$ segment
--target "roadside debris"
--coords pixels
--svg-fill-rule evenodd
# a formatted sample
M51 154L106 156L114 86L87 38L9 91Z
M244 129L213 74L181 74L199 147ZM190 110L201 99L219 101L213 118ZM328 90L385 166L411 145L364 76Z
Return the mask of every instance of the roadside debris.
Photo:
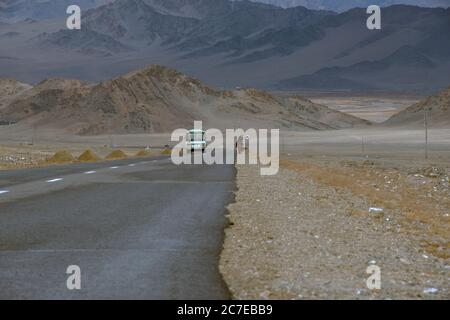
M381 208L375 207L370 207L369 209L369 213L380 214L384 212L385 211Z
M425 288L423 291L424 294L436 294L438 291L438 289L436 288Z

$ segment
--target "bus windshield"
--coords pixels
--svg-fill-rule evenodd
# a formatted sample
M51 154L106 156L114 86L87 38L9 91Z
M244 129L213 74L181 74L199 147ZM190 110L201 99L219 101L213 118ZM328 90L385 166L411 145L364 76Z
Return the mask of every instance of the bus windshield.
M193 142L196 141L204 141L205 136L205 132L201 130L190 130L188 136L189 141Z

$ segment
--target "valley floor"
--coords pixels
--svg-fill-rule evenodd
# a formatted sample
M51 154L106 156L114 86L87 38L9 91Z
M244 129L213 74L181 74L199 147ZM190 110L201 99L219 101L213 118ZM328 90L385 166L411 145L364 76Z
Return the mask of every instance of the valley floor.
M54 155L57 151L66 150L76 157L88 149L92 150L96 155L103 159L111 152L118 149L124 151L127 156L135 156L137 153L145 148L150 148L149 153L155 155L159 155L161 151L168 142L168 135L161 135L155 134L150 136L145 134L137 135L113 135L91 136L82 136L70 135L60 130L49 128L45 128L37 130L19 124L12 126L0 126L0 170L36 167L48 165L47 160Z
M220 270L234 298L243 299L450 299L448 280L450 276L450 216L450 129L429 130L428 160L424 159L424 130L411 130L378 128L331 131L283 132L281 136L281 167L278 176L261 177L257 166L238 166L236 202L229 206L229 221L220 266ZM170 141L168 135L139 135L83 137L57 135L54 131L39 132L32 147L28 144L33 133L4 127L0 132L0 169L21 166L32 166L57 150L66 149L76 155L86 148L91 148L102 157L108 153L112 144L131 155L145 146L160 148ZM369 275L365 272L369 265L377 265L381 271L381 290L369 290L365 284ZM384 209L382 213L369 212L371 207Z
M301 93L316 103L325 105L333 109L353 115L357 117L371 121L375 123L380 123L387 120L392 116L405 108L410 106L420 101L424 97L407 94L403 95L399 94L387 94L383 93L377 94L357 94L351 95L347 93L342 94L332 93Z

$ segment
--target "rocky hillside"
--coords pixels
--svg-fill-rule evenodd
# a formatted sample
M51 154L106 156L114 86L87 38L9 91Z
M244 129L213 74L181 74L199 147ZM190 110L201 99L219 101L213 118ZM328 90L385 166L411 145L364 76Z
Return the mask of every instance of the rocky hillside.
M12 100L16 99L19 95L28 90L32 88L32 86L10 79L0 79L0 109L9 104Z
M278 97L265 92L252 89L244 89L233 91L220 91L209 87L197 80L171 69L156 65L152 65L144 69L94 85L85 84L76 80L54 79L46 80L25 92L0 112L0 119L7 120L33 122L40 126L58 127L72 133L90 135L109 133L169 132L177 128L190 128L195 120L203 120L206 127L215 127L220 129L241 127L293 129L298 130L319 129L336 129L368 124L368 122L352 116L341 113L313 103L301 97Z
M425 99L416 104L409 107L388 119L384 124L391 126L413 126L415 127L424 125L424 114L426 110L428 113L428 123L430 127L450 127L450 86L440 92Z

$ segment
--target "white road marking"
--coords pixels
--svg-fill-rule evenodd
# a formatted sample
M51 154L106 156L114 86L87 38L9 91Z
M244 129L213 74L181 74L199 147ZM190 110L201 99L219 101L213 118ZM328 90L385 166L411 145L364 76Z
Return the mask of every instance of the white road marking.
M84 174L88 174L87 175L96 173L96 171L86 171L88 172L84 172Z
M3 194L9 193L9 190L0 190L0 195Z
M120 167L115 166L114 167L110 167L110 169L118 169Z
M48 180L45 182L50 183L58 182L64 180L62 178L58 178L56 179Z
M127 166L132 167L136 166L136 164L130 164Z

